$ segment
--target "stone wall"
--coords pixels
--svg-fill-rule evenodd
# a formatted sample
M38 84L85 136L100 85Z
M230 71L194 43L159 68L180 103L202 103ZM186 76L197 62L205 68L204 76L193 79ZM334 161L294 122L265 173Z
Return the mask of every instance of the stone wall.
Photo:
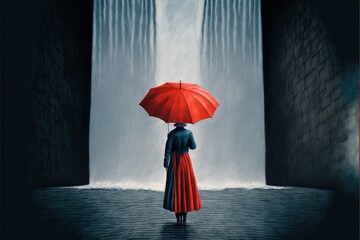
M358 186L358 51L358 1L349 1L345 5L338 1L307 1L295 0L287 1L264 1L262 10L263 18L264 82L265 106L266 149L266 180L269 185L285 185L327 188L331 187L352 188Z
M30 194L32 186L52 186L86 184L89 179L88 135L90 102L92 26L92 1L86 0L71 1L67 0L35 0L31 1L21 0L1 1L1 62L1 82L0 94L1 100L1 164L0 169L1 199L0 203L1 207L1 239L29 239L33 229L31 224L33 215L31 204L32 199Z
M90 103L91 69L92 7L92 1L84 1L76 2L60 1L41 1L41 8L37 22L34 27L34 32L32 43L32 58L31 71L27 85L27 138L28 142L27 146L29 166L29 183L34 186L57 186L87 184L89 180L89 125Z
M0 239L28 239L34 230L31 225L33 214L31 205L32 199L30 194L32 186L51 186L84 184L88 182L89 163L88 152L88 135L90 102L92 23L92 1L84 0L75 1L65 0L35 0L31 1L21 0L1 1L1 62L1 86L0 90L1 106L1 164L0 168L1 200L1 224Z

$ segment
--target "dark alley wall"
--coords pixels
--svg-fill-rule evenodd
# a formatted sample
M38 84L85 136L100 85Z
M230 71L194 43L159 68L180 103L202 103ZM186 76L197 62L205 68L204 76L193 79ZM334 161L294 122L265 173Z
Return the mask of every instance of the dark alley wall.
M86 184L89 180L88 132L89 126L91 71L92 19L92 1L84 0L75 1L65 0L35 0L31 1L19 0L6 0L1 2L1 163L1 239L27 239L32 229L27 228L31 210L29 206L31 202L30 192L31 186L50 186Z
M336 1L264 0L262 9L263 19L264 82L265 106L266 150L266 183L272 185L285 185L327 188L337 187L346 188L358 186L358 62L359 51L358 46L359 23L358 18L358 1Z
M89 180L89 122L90 100L91 68L92 1L73 2L67 1L40 1L40 10L37 22L33 27L34 31L32 42L32 60L31 71L27 85L28 95L27 108L28 130L27 134L28 161L30 162L29 179L34 186L57 186L87 184Z

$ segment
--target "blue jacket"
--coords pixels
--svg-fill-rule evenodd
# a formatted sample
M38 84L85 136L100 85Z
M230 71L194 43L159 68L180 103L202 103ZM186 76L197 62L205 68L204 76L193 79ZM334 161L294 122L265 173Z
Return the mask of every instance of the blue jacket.
M168 168L170 164L170 160L174 151L178 157L181 153L182 154L188 153L188 149L194 149L196 148L196 144L193 135L191 131L186 129L183 127L177 127L169 133L168 136L165 149L164 163L163 166Z

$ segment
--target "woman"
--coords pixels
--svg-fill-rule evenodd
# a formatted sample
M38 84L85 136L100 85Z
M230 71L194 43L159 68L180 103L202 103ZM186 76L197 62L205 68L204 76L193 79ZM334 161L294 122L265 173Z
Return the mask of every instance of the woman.
M186 223L187 212L195 210L200 210L202 206L201 204L195 177L190 157L188 153L188 149L196 149L196 144L192 132L184 128L187 125L183 123L177 123L173 125L177 127L169 133L165 149L164 167L167 172L166 186L163 207L175 213L177 220L177 224L181 224L185 225Z

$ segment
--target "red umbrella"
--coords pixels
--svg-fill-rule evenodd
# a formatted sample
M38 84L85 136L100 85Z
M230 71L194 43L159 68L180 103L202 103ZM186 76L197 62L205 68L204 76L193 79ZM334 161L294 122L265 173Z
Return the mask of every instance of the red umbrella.
M157 87L151 88L140 104L147 112L151 116L159 118L168 123L170 122L175 123L189 123L193 124L204 119L213 117L215 111L219 105L215 98L206 90L196 84L182 83L168 82Z

